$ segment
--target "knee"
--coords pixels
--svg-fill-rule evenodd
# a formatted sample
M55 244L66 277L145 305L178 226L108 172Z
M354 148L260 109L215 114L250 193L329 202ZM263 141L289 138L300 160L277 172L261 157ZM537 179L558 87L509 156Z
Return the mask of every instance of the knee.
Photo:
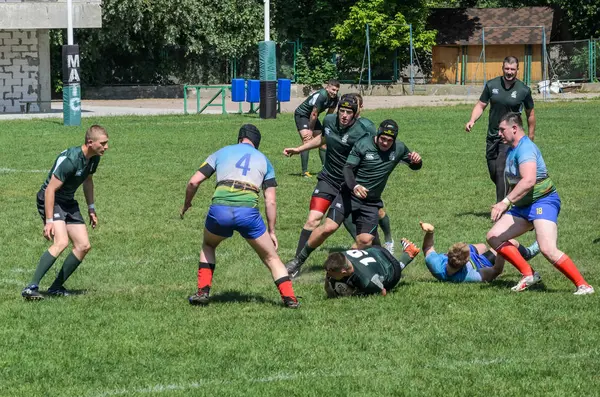
M489 231L486 236L486 240L488 244L492 249L496 249L502 242L498 235L492 231Z
M540 244L540 251L545 258L550 262L553 264L557 261L559 260L563 253L555 246L549 245L545 245Z
M364 236L358 235L360 236L357 236L356 242L358 249L363 249L363 248L371 246L374 238L373 236Z
M323 225L322 229L322 233L327 237L334 233L339 227L339 225L333 222L327 222Z
M319 225L321 219L309 218L306 222L304 226L304 229L309 230L311 231L316 229Z
M53 240L53 245L55 249L56 249L60 252L64 251L68 246L69 242L67 238L63 239L57 239L55 238L54 242Z
M380 220L381 219L385 217L386 215L385 209L381 208L378 210L378 215Z
M74 249L85 254L87 254L91 249L91 244L88 242L84 243L75 245Z

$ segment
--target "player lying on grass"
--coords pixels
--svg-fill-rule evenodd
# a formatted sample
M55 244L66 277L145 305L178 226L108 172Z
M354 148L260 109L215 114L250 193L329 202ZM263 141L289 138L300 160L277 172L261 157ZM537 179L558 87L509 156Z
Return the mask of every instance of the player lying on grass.
M236 145L227 146L210 155L188 182L184 205L180 213L181 219L192 205L192 201L200 184L216 173L216 187L206 219L198 272L198 292L188 298L191 305L205 305L209 303L209 297L216 261L216 248L224 240L232 236L234 231L239 232L247 241L270 271L285 306L296 309L299 305L288 273L276 251L278 244L275 233L276 213L276 196L275 189L277 185L273 168L269 160L258 149L262 137L259 131L253 124L245 124L240 128ZM268 231L261 217L258 207L258 198L261 187L264 192Z
M443 254L436 252L434 248L434 228L432 224L420 222L420 226L425 233L422 247L427 267L433 276L440 281L459 282L488 282L494 280L502 273L505 261L503 257L497 256L496 252L485 244L468 244L461 242L453 244L447 253ZM536 243L530 249L520 245L516 240L511 240L525 258L531 259L540 252Z
M406 239L402 239L403 251L398 260L385 248L378 246L374 246L359 250L349 250L330 254L324 264L326 272L325 290L329 299L341 296L379 294L385 295L399 283L403 269L417 256L420 251L414 244Z

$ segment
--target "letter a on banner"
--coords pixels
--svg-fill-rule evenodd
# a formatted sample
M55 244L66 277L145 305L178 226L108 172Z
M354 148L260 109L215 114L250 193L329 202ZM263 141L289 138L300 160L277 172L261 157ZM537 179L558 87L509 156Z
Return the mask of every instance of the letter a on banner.
M81 126L81 115L80 64L79 45L63 45L62 50L63 68L62 72L63 80L63 111L64 125L69 126Z

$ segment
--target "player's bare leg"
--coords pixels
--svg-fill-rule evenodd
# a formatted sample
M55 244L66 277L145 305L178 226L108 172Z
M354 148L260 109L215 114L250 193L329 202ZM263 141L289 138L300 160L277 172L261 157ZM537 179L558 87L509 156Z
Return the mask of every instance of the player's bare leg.
M189 302L194 305L205 305L209 303L209 297L212 280L216 262L216 256L215 252L218 245L227 238L212 233L205 228L204 233L202 247L200 254L200 258L198 270L198 292L188 298Z
M362 233L356 236L356 244L358 249L364 249L364 248L372 246L374 238L373 234L367 233Z
M288 307L293 308L297 308L299 304L294 292L291 280L285 267L278 255L268 232L265 232L264 234L256 239L247 239L248 242L259 256L263 262L271 272L273 280L279 291L283 302Z
M575 285L577 289L575 293L578 295L585 295L594 293L593 289L585 280L577 268L568 255L558 249L556 242L558 236L557 224L551 221L543 219L537 219L533 221L536 231L537 239L541 252L547 260L551 263Z
M285 266L287 270L292 278L296 277L299 273L302 266L310 254L317 248L332 234L341 226L330 218L326 218L325 223L315 229L311 234L307 242L298 255L288 262Z
M73 243L73 249L66 258L54 281L48 290L48 294L55 296L68 296L69 292L64 288L64 284L66 281L77 268L91 249L87 228L85 224L68 224L66 227L69 238Z
M302 172L301 176L308 178L312 176L308 171L309 151L305 151L300 153ZM299 131L298 131L303 144L309 141L313 138L313 132L309 129L304 129Z
M40 300L44 297L39 293L39 289L38 287L41 280L56 260L59 255L69 246L69 239L66 225L64 221L58 220L54 222L53 230L54 232L52 245L42 254L32 279L28 285L22 290L21 295L27 300Z

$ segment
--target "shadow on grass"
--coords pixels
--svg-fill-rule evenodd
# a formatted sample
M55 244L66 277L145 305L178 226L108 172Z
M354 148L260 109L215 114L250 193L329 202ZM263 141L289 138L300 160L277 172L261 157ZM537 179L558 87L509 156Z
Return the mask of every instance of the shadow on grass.
M236 291L230 290L211 295L210 300L211 304L216 303L227 303L236 302L245 303L254 302L252 303L270 304L275 306L279 306L281 302L275 302L260 295L243 293Z
M495 289L504 290L509 289L516 285L517 281L501 280L496 280L489 283L482 283L481 286L482 289ZM545 285L543 281L539 283L532 286L527 289L527 291L536 292L552 293L565 292L560 290L554 289L548 289Z
M485 218L489 218L490 216L490 211L482 212L468 211L470 212L464 212L456 214L457 217L472 216Z
M77 289L73 290L69 289L68 292L69 296L74 296L85 295L88 293L88 289ZM47 298L68 298L68 295L67 297L58 295L53 295L48 293L48 291L44 291L46 292L41 292L42 295Z
M595 239L591 242L594 244L600 243L600 237Z

